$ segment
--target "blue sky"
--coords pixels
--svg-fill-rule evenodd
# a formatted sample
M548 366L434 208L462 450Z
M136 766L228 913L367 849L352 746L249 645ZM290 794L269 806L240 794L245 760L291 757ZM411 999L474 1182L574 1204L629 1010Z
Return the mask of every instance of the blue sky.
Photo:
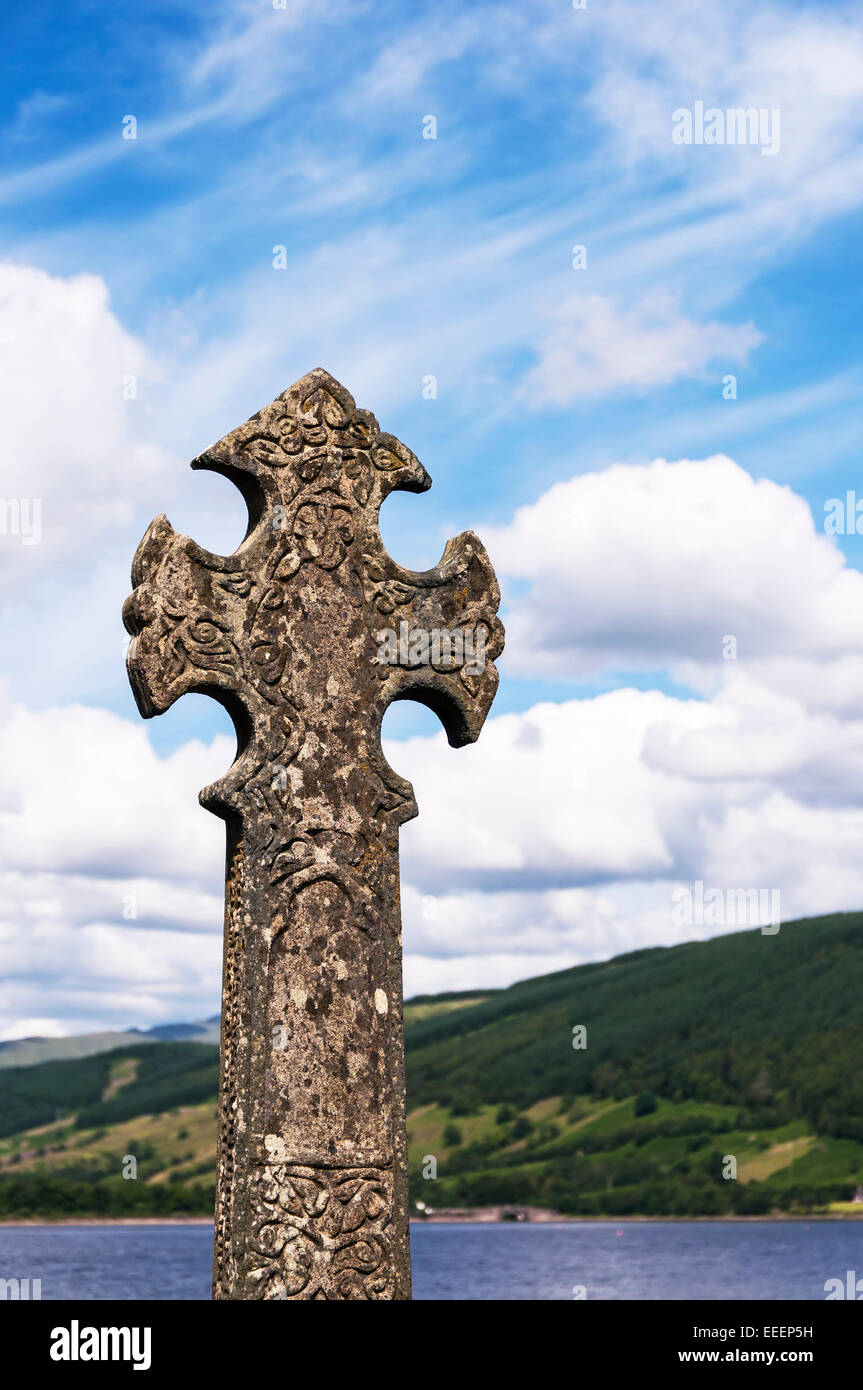
M120 610L135 544L156 512L212 549L230 551L243 534L242 503L223 479L188 472L187 461L316 365L324 365L421 457L435 482L430 494L389 499L381 528L392 555L416 570L436 562L448 535L478 529L501 574L510 636L495 713L484 741L435 781L441 743L429 712L403 705L386 717L394 765L415 779L423 820L403 832L408 990L497 983L654 941L671 941L670 892L692 876L783 888L790 913L860 905L862 885L851 852L861 811L851 773L863 759L860 537L823 535L825 501L863 487L859 268L863 206L863 32L854 6L760 3L569 3L416 5L248 1L210 5L46 5L7 16L0 124L0 282L7 472L1 495L42 500L40 544L0 537L6 735L20 754L4 800L10 973L21 982L0 995L0 1033L212 1013L217 989L218 825L196 828L194 792L231 760L227 718L211 701L188 696L164 718L140 725L123 670ZM780 146L673 143L672 113L696 104L780 112ZM63 817L52 841L28 782L51 737ZM144 865L92 808L96 794L127 806L117 825L133 834L147 815L163 827ZM490 842L458 849L458 809L486 786ZM71 983L45 970L27 935L33 920L58 959L83 962ZM524 779L545 792L546 839L520 821ZM71 728L94 748L73 779ZM201 846L178 866L166 841L181 836ZM734 669L717 655L725 634L740 638ZM157 934L167 965L162 979L146 965ZM116 914L135 880L139 916ZM89 955L118 961L107 975L87 966ZM526 757L536 730L551 760ZM174 800L190 796L189 818L172 819Z

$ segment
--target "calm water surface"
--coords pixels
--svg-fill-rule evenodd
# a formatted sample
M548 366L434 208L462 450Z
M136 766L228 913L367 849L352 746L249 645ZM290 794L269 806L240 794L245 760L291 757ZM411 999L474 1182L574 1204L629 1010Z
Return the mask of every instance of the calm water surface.
M438 1224L412 1227L414 1297L423 1300L570 1300L576 1287L585 1286L587 1299L614 1300L720 1299L725 1300L824 1300L824 1281L857 1269L863 1276L863 1222L643 1223L613 1222L500 1225ZM203 1225L160 1226L0 1227L0 1278L42 1278L42 1299L208 1299L213 1229Z

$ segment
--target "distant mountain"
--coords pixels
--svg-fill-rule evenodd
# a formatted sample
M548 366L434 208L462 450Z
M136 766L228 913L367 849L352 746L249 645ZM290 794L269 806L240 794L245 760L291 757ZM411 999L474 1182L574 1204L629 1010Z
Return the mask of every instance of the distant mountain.
M219 1044L220 1038L220 1016L217 1015L201 1022L158 1025L146 1030L141 1035L137 1029L129 1030L134 1034L158 1041L190 1041Z
M160 1025L144 1030L134 1028L123 1031L107 1031L57 1038L34 1037L0 1042L0 1069L26 1067L48 1062L81 1059L140 1043L175 1041L191 1041L219 1045L219 1015L199 1022Z

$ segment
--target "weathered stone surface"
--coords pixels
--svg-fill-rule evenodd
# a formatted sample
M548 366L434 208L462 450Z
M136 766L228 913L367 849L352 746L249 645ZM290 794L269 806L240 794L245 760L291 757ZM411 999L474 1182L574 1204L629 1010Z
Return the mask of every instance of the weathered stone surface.
M410 1298L397 828L417 813L412 787L385 762L380 745L381 716L393 699L416 698L436 710L454 747L476 739L497 688L493 659L503 646L498 587L484 548L470 531L449 542L439 565L423 574L404 570L386 555L377 526L379 504L392 490L424 491L431 482L421 463L324 371L318 368L192 463L232 478L246 497L250 519L246 539L229 558L210 554L158 517L137 551L123 619L132 635L127 668L142 716L160 714L185 692L206 692L229 709L238 733L238 757L225 777L201 793L202 804L227 822L220 1121L214 1286L215 1298L385 1299ZM466 636L466 651L447 651L447 634Z

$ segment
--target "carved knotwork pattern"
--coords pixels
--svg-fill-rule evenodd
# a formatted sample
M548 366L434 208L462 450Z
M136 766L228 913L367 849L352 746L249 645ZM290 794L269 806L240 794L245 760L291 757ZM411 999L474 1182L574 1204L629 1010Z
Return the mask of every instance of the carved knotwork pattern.
M392 1178L390 1170L377 1168L326 1168L275 1164L261 1166L254 1178L252 1228L247 1251L249 1296L256 1299L347 1300L384 1300L392 1297L392 1274L389 1262L389 1228L392 1218Z

